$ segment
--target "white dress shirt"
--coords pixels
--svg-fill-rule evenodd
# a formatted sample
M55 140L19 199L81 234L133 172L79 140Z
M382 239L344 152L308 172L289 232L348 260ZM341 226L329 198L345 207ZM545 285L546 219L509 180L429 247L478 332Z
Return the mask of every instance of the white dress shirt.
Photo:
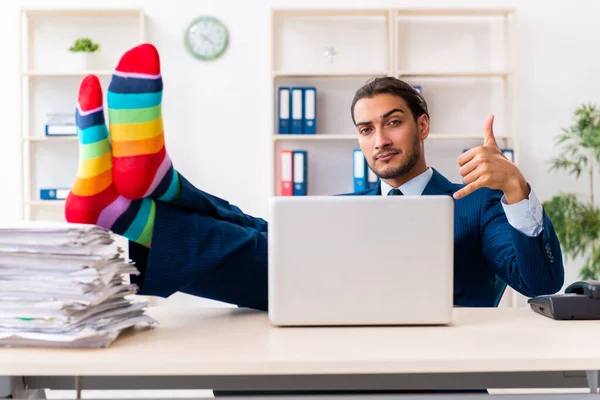
M508 221L513 227L528 236L534 237L540 234L543 228L543 213L542 206L532 188L528 198L514 204L507 204L504 194L501 199L501 203ZM397 188L405 195L410 196L416 196L421 195L433 175L433 170L429 167L426 171ZM382 180L381 180L381 195L386 196L393 187Z

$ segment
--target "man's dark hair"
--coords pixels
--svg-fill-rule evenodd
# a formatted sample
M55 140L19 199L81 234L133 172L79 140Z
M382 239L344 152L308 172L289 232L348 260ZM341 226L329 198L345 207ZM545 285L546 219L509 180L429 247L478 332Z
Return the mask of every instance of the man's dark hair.
M378 77L368 82L356 92L351 105L351 114L353 123L356 124L354 116L354 109L356 104L360 99L373 97L380 94L389 94L403 98L412 112L415 122L421 115L426 114L429 118L428 108L427 104L423 96L409 84L399 79L392 77Z

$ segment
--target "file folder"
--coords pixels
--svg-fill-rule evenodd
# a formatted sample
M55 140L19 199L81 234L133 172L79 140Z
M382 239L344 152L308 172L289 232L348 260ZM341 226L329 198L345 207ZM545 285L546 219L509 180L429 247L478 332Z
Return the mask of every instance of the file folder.
M304 90L304 125L303 134L316 134L316 106L317 96L315 87L305 87Z
M281 134L287 134L291 133L291 126L290 115L291 111L290 92L290 88L286 87L280 87L279 90L278 102L279 122L279 127L278 132Z
M293 150L282 150L280 155L281 159L281 175L280 188L281 196L293 196L293 157Z
M48 188L46 189L40 189L40 200L65 200L70 192L70 188Z
M365 190L366 186L366 169L367 171L366 161L362 152L360 149L353 149L353 164L354 188L354 192Z
M373 172L371 168L367 166L367 189L372 189L376 187L378 180L378 176Z
M514 153L513 149L505 148L506 149L501 149L502 153L506 156L508 160L514 163Z
M294 150L293 153L293 196L307 196L307 152L303 150Z
M291 89L292 124L291 129L291 134L303 134L303 116L304 112L303 107L303 95L304 91L303 88L297 87Z

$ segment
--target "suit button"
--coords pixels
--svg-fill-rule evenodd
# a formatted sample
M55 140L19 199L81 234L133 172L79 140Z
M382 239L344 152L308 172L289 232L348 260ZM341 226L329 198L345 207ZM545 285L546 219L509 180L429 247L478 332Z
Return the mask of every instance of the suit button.
M546 243L545 248L547 257L549 262L552 263L554 262L554 258L549 243Z

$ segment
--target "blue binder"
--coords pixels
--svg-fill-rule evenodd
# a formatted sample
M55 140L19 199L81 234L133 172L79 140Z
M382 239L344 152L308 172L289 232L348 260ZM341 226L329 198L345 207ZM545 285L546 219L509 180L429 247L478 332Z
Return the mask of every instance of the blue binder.
M301 150L293 150L293 196L307 196L307 151Z
M290 115L291 113L290 88L286 87L279 87L278 99L279 127L278 132L281 134L287 134L291 133L291 122Z
M300 87L295 87L291 89L291 115L292 119L291 134L303 134L303 117L304 113L303 106L304 108L303 96L304 90Z
M69 188L50 188L46 189L40 189L40 199L43 200L65 200L69 194L70 190Z
M367 166L367 189L372 189L376 187L378 180L378 176L373 172L371 168ZM366 159L365 162L366 164Z
M514 153L513 149L508 148L504 148L500 150L502 151L502 153L506 156L508 160L514 163Z
M363 154L360 149L353 149L353 172L354 192L365 190L367 185L367 179L367 164Z
M316 111L317 95L315 87L304 87L304 125L303 134L316 134Z

